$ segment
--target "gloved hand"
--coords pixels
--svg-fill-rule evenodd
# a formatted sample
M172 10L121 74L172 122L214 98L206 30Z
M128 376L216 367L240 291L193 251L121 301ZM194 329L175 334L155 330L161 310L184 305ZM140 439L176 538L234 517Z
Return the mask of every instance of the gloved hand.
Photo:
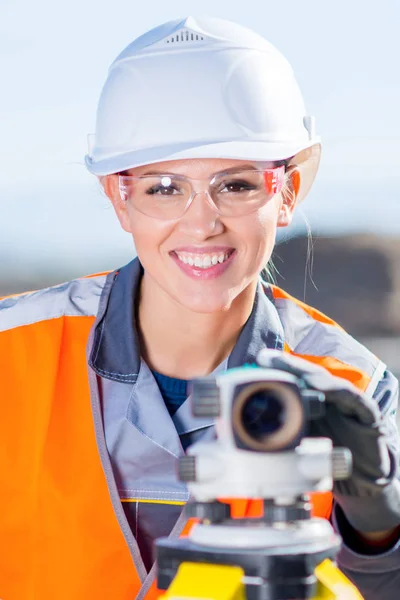
M335 499L340 505L350 524L357 530L364 532L387 530L400 525L400 483L398 479L398 460L388 442L386 427L377 403L369 399L347 380L334 376L324 368L301 358L292 356L287 353L273 350L263 350L258 355L257 362L262 367L279 369L290 373L302 379L308 388L324 392L326 400L326 408L324 417L311 422L310 436L331 438L334 446L347 447L353 454L353 471L349 479L334 482L333 492Z

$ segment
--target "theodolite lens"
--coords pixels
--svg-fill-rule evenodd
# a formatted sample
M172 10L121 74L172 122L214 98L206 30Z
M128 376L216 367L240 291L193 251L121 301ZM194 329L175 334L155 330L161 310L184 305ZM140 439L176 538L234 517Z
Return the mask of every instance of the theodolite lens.
M265 436L275 432L284 424L285 408L279 398L269 390L262 390L249 396L245 402L242 409L242 415L243 427L248 434L255 439L261 441Z
M275 451L290 448L297 442L303 431L305 417L301 397L290 385L273 382L257 382L242 386L232 405L232 424L235 437L240 447L251 450L266 451Z

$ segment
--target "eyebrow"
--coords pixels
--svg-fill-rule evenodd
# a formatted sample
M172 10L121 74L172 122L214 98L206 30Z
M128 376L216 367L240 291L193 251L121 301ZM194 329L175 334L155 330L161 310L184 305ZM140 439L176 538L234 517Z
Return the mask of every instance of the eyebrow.
M147 171L140 176L155 175L175 176L179 174L166 171L162 170L154 170L150 171Z

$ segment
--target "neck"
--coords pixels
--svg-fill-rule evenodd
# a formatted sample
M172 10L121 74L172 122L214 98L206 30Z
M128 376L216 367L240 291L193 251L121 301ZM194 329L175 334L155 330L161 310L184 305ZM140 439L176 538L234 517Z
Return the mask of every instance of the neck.
M236 297L230 306L214 313L195 313L181 305L167 294L144 272L141 284L138 315L138 326L142 356L151 369L171 377L188 379L209 374L230 354L244 325L251 314L257 285L256 281L252 283Z

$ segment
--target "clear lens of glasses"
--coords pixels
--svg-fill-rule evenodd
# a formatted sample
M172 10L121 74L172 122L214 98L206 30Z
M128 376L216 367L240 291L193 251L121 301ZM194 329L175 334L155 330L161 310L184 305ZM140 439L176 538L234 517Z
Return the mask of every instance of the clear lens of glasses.
M208 192L208 199L216 211L223 216L240 216L251 213L265 204L276 194L280 192L282 188L285 170L284 166L261 170L251 169L217 173L208 183L208 189L193 186L194 182L199 183L199 181L175 174L163 174L147 175L139 177L129 176L119 176L121 198L128 201L139 211L148 216L164 220L171 220L180 218L185 212L196 194L204 191Z

